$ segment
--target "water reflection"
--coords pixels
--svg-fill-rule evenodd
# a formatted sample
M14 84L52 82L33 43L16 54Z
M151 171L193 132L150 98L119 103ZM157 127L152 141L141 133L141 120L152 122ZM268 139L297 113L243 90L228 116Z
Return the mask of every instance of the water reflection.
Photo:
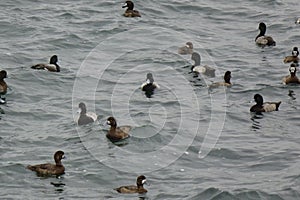
M1 119L1 114L5 114L4 110L0 107L0 121Z
M125 139L124 139L120 141L114 142L113 142L108 139L107 140L108 148L111 149L115 148L116 146L121 147L128 145L130 139L131 139L130 137Z
M138 198L138 200L148 200L149 198L144 195L146 194L140 194Z
M252 125L251 127L253 131L254 130L255 131L260 129L261 127L259 120L260 119L264 118L263 117L263 114L261 113L251 113L251 117Z
M154 89L150 89L152 90L147 90L145 91L145 95L147 98L151 98L154 93Z
M51 182L51 186L52 184L55 188L55 191L59 193L61 193L65 190L63 189L65 185L62 181L58 181L60 182Z
M288 96L291 97L291 100L296 100L295 94L293 90L289 90Z

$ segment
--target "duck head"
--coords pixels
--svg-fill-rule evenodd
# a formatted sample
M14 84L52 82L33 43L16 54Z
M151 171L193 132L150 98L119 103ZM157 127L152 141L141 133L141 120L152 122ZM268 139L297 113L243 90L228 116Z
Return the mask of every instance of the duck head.
M134 6L134 3L131 1L126 1L124 5L123 4L122 8L126 8L126 6L128 10L133 10Z
M226 71L224 75L224 80L225 82L230 84L231 75L231 71Z
M58 151L54 154L54 158L56 165L61 165L61 160L65 158L64 153L63 151Z
M299 54L299 52L297 47L294 47L292 52L292 56L297 57Z
M263 97L259 94L255 94L254 97L254 101L259 105L263 105Z
M292 77L295 76L296 76L296 70L297 72L296 67L296 66L293 62L293 65L292 63L289 69L290 73Z
M261 36L265 35L266 31L266 24L262 22L259 24L260 36Z

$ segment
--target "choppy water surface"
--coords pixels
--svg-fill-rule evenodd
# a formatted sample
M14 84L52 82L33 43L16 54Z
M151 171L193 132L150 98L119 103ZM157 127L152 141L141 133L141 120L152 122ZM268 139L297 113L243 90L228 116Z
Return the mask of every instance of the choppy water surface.
M292 46L299 46L300 36L300 27L294 24L295 17L299 16L300 2L294 1L198 1L135 1L135 7L143 14L141 19L129 19L123 17L122 1L26 1L0 1L1 69L7 70L9 76L6 80L9 86L6 105L0 105L5 114L1 114L0 151L1 199L201 199L300 199L300 179L299 166L300 158L299 87L282 85L281 80L288 72L288 65L283 64L282 59L291 53ZM53 153L59 149L63 150L68 158L63 161L67 173L59 178L43 178L24 168L29 164L52 162ZM177 55L177 48L192 40L196 51L201 54L203 63L217 68L217 77L213 78L202 76L196 77L190 73L191 60L189 56ZM133 126L129 140L115 146L105 136L108 128L105 124L106 117L114 115L119 124ZM254 93L261 93L266 101L282 101L279 112L267 113L262 116L251 116L249 111ZM147 195L120 195L112 188L135 183L136 177L143 173L150 183ZM80 101L85 102L89 110L99 114L99 122L78 128L73 121ZM262 20L268 25L267 34L272 35L277 43L276 47L259 48L254 43L258 25ZM57 54L62 70L58 73L31 70L30 65L42 62L47 62L52 54ZM149 71L161 87L150 100L138 89ZM219 88L209 91L206 86L221 79L226 70L232 71L233 86L228 89Z

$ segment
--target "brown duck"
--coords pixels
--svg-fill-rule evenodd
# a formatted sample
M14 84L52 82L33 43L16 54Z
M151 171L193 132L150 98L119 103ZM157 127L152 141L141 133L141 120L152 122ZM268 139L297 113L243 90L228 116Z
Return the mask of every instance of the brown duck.
M128 134L131 129L131 127L129 126L123 126L117 127L117 123L114 117L109 117L107 120L107 124L111 126L109 131L107 132L106 137L112 141L112 142L116 142L127 138L131 135Z
M141 17L141 14L138 12L140 11L134 10L134 3L131 1L126 1L124 5L123 4L122 8L126 8L127 6L127 9L123 15L126 17Z
M54 159L56 164L46 163L47 164L29 165L28 164L27 168L33 171L37 172L38 175L47 176L56 175L60 175L64 174L65 168L62 164L61 161L61 159L64 159L64 152L62 151L57 151L54 155Z
M143 175L137 177L136 186L135 185L123 186L120 187L118 188L113 189L117 191L120 193L146 193L147 191L143 186L146 182L146 177Z
M299 61L299 56L298 58L299 52L297 47L293 47L292 54L293 55L285 57L283 62L286 63L291 63L289 62L298 63Z
M287 76L282 79L284 80L282 80L284 84L300 84L300 80L299 79L296 75L296 73L297 69L296 64L292 63L289 69L290 75Z

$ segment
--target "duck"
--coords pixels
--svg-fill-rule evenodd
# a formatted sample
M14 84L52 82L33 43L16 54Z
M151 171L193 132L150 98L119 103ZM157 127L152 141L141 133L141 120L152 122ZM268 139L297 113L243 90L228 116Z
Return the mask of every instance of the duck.
M297 69L296 64L292 63L289 69L290 75L287 76L282 79L284 80L282 80L284 84L292 84L290 83L296 84L300 84L300 80L296 75L296 73Z
M299 61L299 57L298 59L299 52L297 47L293 47L292 54L293 55L285 57L283 62L285 63L289 63L291 62L298 63Z
M47 163L46 164L30 165L27 166L27 169L34 171L39 175L46 176L56 175L56 176L64 174L65 170L65 167L62 165L61 160L65 158L64 153L63 151L59 150L60 151L56 151L54 155L55 164Z
M260 94L256 94L255 93L254 98L255 102L257 103L250 108L250 112L260 113L263 112L267 112L278 111L278 109L281 103L281 101L277 102L265 102L264 103L263 98Z
M7 89L8 87L5 81L4 80L6 77L7 79L7 72L5 70L1 70L0 73L0 94L5 94L7 93Z
M214 83L208 87L212 88L222 86L228 87L232 86L232 83L230 82L231 78L231 71L226 71L224 75L224 82L218 82Z
M79 114L80 112L79 117L76 121L78 125L84 125L95 122L97 119L97 115L95 113L91 112L87 112L86 105L82 102L80 103L79 104L79 108L78 112Z
M5 70L1 70L0 73L0 104L4 104L6 103L6 99L5 94L6 96L8 86L7 85L5 81L4 80L6 77L7 79L7 72Z
M147 73L146 78L146 82L143 83L140 88L143 90L141 91L145 91L145 95L149 98L153 95L154 91L156 88L160 88L160 86L155 82L154 81L152 73Z
M130 126L121 126L117 127L117 123L114 117L109 117L107 120L107 124L110 125L110 129L107 133L106 136L109 140L113 142L117 142L125 139L129 137L130 137L129 133L132 127Z
M275 46L276 44L276 43L271 36L267 36L265 35L266 31L266 24L262 22L259 24L259 28L260 32L255 39L255 41L257 45L266 46L266 45L269 46Z
M178 49L178 54L185 55L194 53L193 52L193 46L192 42L187 42L186 45L179 48Z
M192 60L195 62L193 66L192 67L192 71L198 73L204 74L208 76L215 77L215 69L206 65L204 66L200 66L201 58L200 54L196 52L193 52L191 57L191 61Z
M296 24L300 24L300 18L296 18L295 23Z
M134 3L131 1L126 1L124 5L123 4L122 8L126 8L127 6L127 9L123 15L126 17L141 17L141 14L138 12L140 11L134 10Z
M31 67L33 69L42 70L46 70L52 72L60 72L60 67L57 63L58 61L58 57L57 55L53 55L50 59L50 60L49 64L42 64L44 63L37 64Z
M143 193L147 193L147 191L143 186L146 182L146 177L143 175L141 175L137 177L136 186L135 185L123 186L113 189L120 193L138 193L142 194Z

